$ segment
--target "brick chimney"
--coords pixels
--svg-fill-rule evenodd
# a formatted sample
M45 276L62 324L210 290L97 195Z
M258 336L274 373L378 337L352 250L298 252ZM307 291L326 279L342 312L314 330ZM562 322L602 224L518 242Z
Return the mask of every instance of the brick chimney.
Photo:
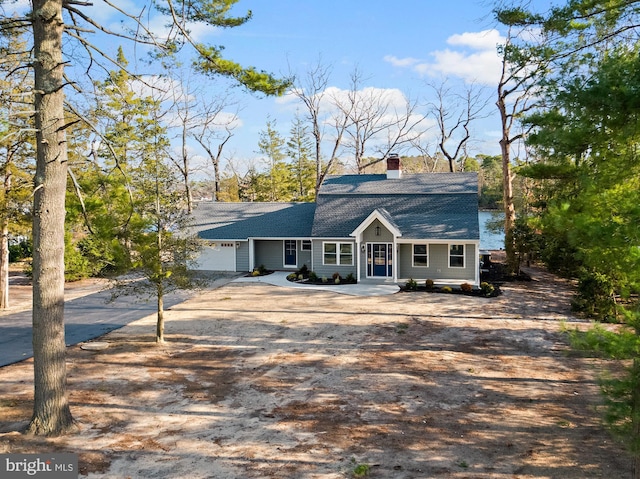
M397 179L401 178L400 158L397 154L393 153L388 155L387 160L387 179Z

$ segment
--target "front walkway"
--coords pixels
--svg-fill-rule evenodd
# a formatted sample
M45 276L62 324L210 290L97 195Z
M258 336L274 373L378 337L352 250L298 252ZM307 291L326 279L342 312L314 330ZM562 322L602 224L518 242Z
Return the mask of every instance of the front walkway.
M252 276L245 276L234 279L233 282L253 282L264 283L282 287L302 289L310 289L326 291L330 291L342 294L354 296L379 296L397 293L400 289L398 285L393 283L383 283L366 280L356 284L304 284L292 282L287 280L288 272L281 271L277 271L267 275L251 277Z

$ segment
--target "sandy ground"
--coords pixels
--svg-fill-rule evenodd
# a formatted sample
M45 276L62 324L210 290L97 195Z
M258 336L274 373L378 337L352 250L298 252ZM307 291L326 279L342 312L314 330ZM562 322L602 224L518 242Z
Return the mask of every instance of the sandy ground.
M631 478L631 461L603 428L599 418L597 376L609 363L572 354L561 332L563 321L582 328L589 325L571 317L569 310L570 285L539 270L531 270L534 281L508 284L499 298L487 299L441 294L407 293L365 298L318 291L302 291L261 284L234 283L200 294L167 312L167 343L158 347L153 341L155 317L151 316L102 337L111 347L98 352L69 347L68 364L70 402L80 432L62 438L33 438L16 432L26 425L32 406L32 362L27 361L0 369L0 452L79 452L81 478L304 478L348 478L361 471L373 478Z

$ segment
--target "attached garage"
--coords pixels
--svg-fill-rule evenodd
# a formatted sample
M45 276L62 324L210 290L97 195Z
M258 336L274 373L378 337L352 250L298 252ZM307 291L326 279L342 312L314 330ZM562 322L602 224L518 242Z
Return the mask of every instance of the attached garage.
M236 271L236 242L212 241L207 240L198 259L197 269L209 271Z

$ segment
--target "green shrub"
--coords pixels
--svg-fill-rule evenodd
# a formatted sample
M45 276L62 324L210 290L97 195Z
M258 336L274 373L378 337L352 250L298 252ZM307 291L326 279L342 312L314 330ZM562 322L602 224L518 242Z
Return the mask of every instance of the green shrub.
M309 272L308 268L306 264L305 264L299 269L298 274L301 275L308 276Z
M341 279L341 275L337 272L333 273L332 277L334 281L340 279Z
M9 245L9 262L14 262L29 258L32 256L32 244L30 240L25 240L18 243L12 244Z
M294 280L298 279L298 275L295 273L289 273L291 274L287 275L287 280L292 281L296 281Z
M309 281L314 282L316 282L318 279L318 277L316 273L312 271L310 271L308 275L308 277Z
M614 286L612 281L607 275L597 272L591 272L580 278L578 283L577 292L571 303L573 311L579 312L596 319L610 321L615 319L616 315L616 305L614 299Z
M417 282L412 278L410 278L406 283L405 285L405 289L410 291L414 291L417 290Z
M472 292L473 288L473 287L471 284L467 283L463 283L460 287L462 291L467 293Z
M321 280L323 284L324 283L327 283L328 281L327 277L325 276L323 276Z
M482 292L484 296L491 296L494 292L495 289L493 285L487 282L482 282L480 286Z
M425 282L425 286L427 290L432 290L434 287L434 281L431 279L427 279Z
M345 281L347 283L356 283L357 281L353 273L350 273L346 276Z

